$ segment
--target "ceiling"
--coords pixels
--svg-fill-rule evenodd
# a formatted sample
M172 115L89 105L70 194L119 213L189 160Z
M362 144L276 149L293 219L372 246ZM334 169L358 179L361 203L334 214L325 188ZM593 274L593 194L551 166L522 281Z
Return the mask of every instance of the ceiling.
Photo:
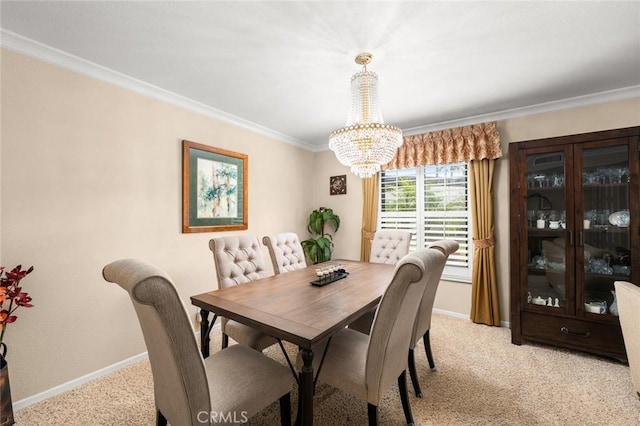
M345 124L350 102L350 76L361 69L353 60L359 52L372 52L374 61L367 67L379 75L379 97L385 121L410 133L501 118L607 100L640 96L640 2L524 1L497 2L479 1L413 1L409 2L341 1L254 2L224 1L193 2L1 1L0 12L3 48L27 51L48 61L63 63L82 72L115 76L150 93L262 131L311 150L326 149L329 133Z

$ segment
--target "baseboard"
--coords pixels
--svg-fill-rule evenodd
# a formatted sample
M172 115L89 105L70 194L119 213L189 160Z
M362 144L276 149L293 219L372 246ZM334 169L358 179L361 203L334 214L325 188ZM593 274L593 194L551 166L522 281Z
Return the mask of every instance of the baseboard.
M433 312L435 313L453 317L461 319L470 319L469 315L467 315L453 311L445 310L441 309L433 308Z
M461 319L470 319L469 315L462 314L457 312L440 309L434 308L432 312ZM510 328L510 322L506 321L501 321L500 326L503 327Z
M146 351L142 353L134 356L101 369L75 379L29 397L23 399L14 403L13 406L14 411L16 411L54 396L75 388L83 384L103 376L140 361L146 359L148 355Z
M103 368L60 385L13 403L13 410L16 411L47 399L62 393L73 389L81 385L140 361L145 360L148 356L147 351L124 360ZM199 322L195 330L196 339L200 340ZM220 330L220 323L218 320L211 330ZM196 316L196 321L200 318Z
M83 384L123 368L127 366L146 359L148 356L147 351L134 356L68 382L18 401L13 404L13 410L16 411L47 399L54 396L73 389ZM469 319L468 315L462 314L457 312L434 308L432 312L462 319ZM501 321L501 326L505 327L509 327L509 322L505 321ZM218 321L213 328L213 330L221 328ZM199 339L200 331L196 330L196 338ZM199 319L197 316L196 321Z

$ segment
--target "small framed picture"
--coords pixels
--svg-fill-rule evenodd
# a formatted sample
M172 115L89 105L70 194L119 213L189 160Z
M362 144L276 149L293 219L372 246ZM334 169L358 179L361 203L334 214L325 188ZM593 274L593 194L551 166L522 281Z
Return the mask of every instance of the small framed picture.
M346 175L341 175L337 176L330 176L330 195L341 195L347 193L347 188Z
M183 140L183 233L224 231L248 229L248 156L243 154Z

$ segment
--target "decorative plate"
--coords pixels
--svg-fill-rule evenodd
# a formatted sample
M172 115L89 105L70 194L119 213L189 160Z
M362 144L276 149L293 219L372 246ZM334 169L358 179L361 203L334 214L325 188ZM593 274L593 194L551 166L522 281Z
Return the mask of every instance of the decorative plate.
M612 225L620 227L628 227L630 223L630 215L629 210L620 210L622 211L615 212L609 216L609 221Z
M330 195L337 195L346 194L347 186L346 175L341 175L337 176L330 176Z

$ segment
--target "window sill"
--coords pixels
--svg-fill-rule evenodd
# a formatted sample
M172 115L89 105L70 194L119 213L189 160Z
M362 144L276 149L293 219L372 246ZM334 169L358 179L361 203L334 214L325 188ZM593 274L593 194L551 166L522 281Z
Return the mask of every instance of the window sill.
M443 274L441 277L441 281L445 281L458 282L463 283L470 284L472 283L472 279L468 277L465 277L455 276Z

